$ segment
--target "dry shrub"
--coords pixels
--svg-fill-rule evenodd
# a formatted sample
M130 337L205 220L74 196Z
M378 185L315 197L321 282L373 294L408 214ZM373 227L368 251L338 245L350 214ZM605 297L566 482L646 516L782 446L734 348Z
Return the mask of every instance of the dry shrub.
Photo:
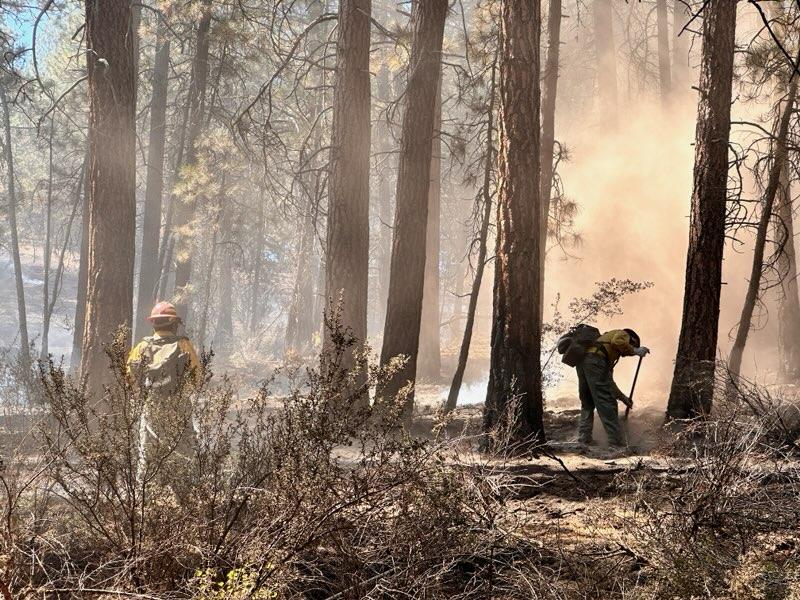
M40 451L10 456L0 480L5 487L0 592L20 598L52 594L62 597L126 594L135 597L227 599L289 597L319 598L456 597L560 598L549 557L531 538L532 520L514 514L507 499L517 495L516 484L463 452L469 440L415 439L402 429L404 397L373 408L364 400L399 367L378 368L339 325L334 322L336 345L315 368L289 373L290 389L281 399L269 394L269 382L252 398L239 402L229 382L210 379L198 394L182 388L194 405L193 452L187 457L176 451L187 425L179 418L161 425L171 428L141 469L138 448L139 422L147 400L126 377L124 331L108 350L113 381L99 400L90 400L85 390L53 363L42 366L43 393L50 410L39 426ZM342 368L342 358L353 350L359 355L354 369Z
M719 378L714 416L706 420L675 425L677 433L671 446L663 449L665 465L663 469L641 471L631 476L635 489L634 510L625 523L644 568L637 598L757 598L788 599L797 582L798 548L795 542L800 522L800 470L795 454L797 433L787 416L793 412L791 405L771 396L762 388L725 374Z

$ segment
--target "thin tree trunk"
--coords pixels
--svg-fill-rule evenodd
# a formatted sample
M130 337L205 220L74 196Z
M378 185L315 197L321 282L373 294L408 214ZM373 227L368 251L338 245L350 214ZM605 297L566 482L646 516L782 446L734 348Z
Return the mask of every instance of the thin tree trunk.
M164 183L164 159L166 136L166 116L170 51L170 40L166 25L160 20L157 33L155 57L152 78L152 93L150 109L150 124L147 166L147 174L140 253L136 319L134 338L139 339L145 335L148 327L145 318L156 299L160 266L159 261L159 245L162 211L162 202Z
M554 174L555 118L559 71L560 39L562 16L562 0L550 0L548 20L548 46L546 63L543 75L542 123L541 156L541 188L542 214L539 234L541 241L539 248L540 254L540 278L539 291L542 296L539 301L541 317L543 319L547 244L549 219Z
M14 269L20 339L20 355L23 366L27 368L30 363L30 351L23 277L19 243L19 236L17 220L17 201L15 167L12 141L10 109L5 90L0 85L0 99L3 109L5 144L6 177L8 200L8 217L13 265Z
M62 287L66 256L70 241L74 222L79 207L84 196L83 189L87 164L85 159L80 170L76 193L72 209L67 224L63 243L61 248L53 281L53 290L45 308L45 316L48 322L51 320L55 309L55 305L60 295ZM42 360L46 359L48 354L43 354Z
M380 327L385 321L385 313L388 300L390 275L392 244L392 224L393 178L391 174L394 170L389 166L394 164L394 157L392 153L392 140L388 115L379 121L378 135L379 153L379 164L383 166L378 169L379 182L377 203L379 224L378 239L378 297L376 303L376 320ZM384 63L378 74L378 90L381 100L388 106L392 99L390 72L389 66Z
M81 228L81 242L77 283L72 351L70 357L70 369L75 375L79 372L82 350L86 311L86 294L88 283L88 275L89 209L88 181L89 173L88 167L89 161L88 151L84 161L83 184L83 193Z
M676 91L684 93L688 92L690 88L691 72L690 61L690 51L692 32L685 28L692 17L687 5L692 3L685 0L673 0L673 33L672 56L672 86Z
M505 0L501 7L500 109L499 193L497 207L497 242L490 372L484 414L485 447L508 451L520 446L544 441L542 382L540 359L541 331L539 280L541 232L540 133L540 0ZM499 429L505 431L501 439L491 435Z
M251 301L249 330L251 335L255 335L260 323L261 301L261 285L264 248L264 191L262 187L259 199L256 229L256 243L254 251L251 290Z
M232 315L233 301L233 270L234 266L232 249L233 229L230 211L227 205L225 182L225 176L223 175L220 197L220 204L222 212L221 219L220 238L222 257L217 316L217 327L214 340L215 347L221 350L225 350L233 335L233 319Z
M169 199L161 235L158 260L159 270L156 299L163 299L167 297L168 282L172 264L172 258L175 240L172 229L176 204L178 201L175 197L174 191L175 185L180 175L180 169L183 162L185 143L188 127L190 103L187 98L183 111L176 154L169 187Z
M203 129L205 119L207 86L209 67L209 36L211 20L211 0L202 0L202 13L197 29L195 54L192 71L192 80L189 93L189 122L184 165L190 167L196 163L198 150L197 144ZM174 212L174 231L179 232L177 241L174 292L175 303L179 314L186 318L191 294L190 284L191 278L193 248L195 241L194 221L197 197L193 193L187 198L172 197L176 205Z
M781 381L791 383L800 380L800 300L798 296L797 267L794 224L793 219L793 202L790 189L790 173L786 164L781 171L781 182L776 200L776 213L775 234L777 255L776 264L780 278L778 320L779 377Z
M431 168L428 205L428 215L426 231L426 251L425 274L419 345L418 378L434 382L438 382L441 377L440 295L441 197L442 147L440 133L442 117L441 94L441 65L437 92L431 162Z
M418 350L423 300L431 161L435 123L436 101L440 68L444 26L448 10L448 0L432 0L414 3L412 16L413 36L401 138L389 293L380 364L386 365L396 356L406 357L406 364L390 378L381 391L381 398L393 398L408 384L416 379ZM406 397L406 419L408 424L413 410L413 387Z
M48 177L46 207L45 241L43 255L43 287L42 313L43 317L40 354L41 360L45 360L49 352L49 344L50 314L49 310L51 257L52 251L52 215L53 193L53 173L54 169L53 158L53 148L54 122L51 120L48 144Z
M446 412L450 412L456 408L461 387L468 360L477 307L486 261L488 238L492 210L491 176L494 163L494 115L496 96L496 67L497 59L496 56L491 71L491 83L489 105L487 115L486 153L483 184L482 188L483 214L478 241L478 252L475 273L470 293L465 326L456 369L452 381L447 400L444 407Z
M324 255L322 247L315 244L315 250L312 254L312 265L315 275L315 289L312 321L314 335L312 337L315 341L315 346L319 346L324 334L322 330L324 326L324 312L327 305L327 300L325 295L326 279L326 267Z
M452 313L449 324L450 334L450 339L455 340L463 331L461 325L464 315L464 298L465 294L464 290L466 281L469 260L459 262L457 267L455 295L453 301L453 306Z
M201 309L199 315L196 339L202 348L205 344L208 326L208 318L210 303L210 298L213 285L219 234L218 225L215 225L214 230L210 244L209 259L205 279L206 283L203 289L203 293Z
M673 380L667 410L668 417L681 419L708 414L712 406L717 349L720 297L725 230L728 174L728 151L737 3L729 0L712 0L705 6L703 25L703 44L695 151L694 183L691 202L689 244L687 256L683 314Z
M594 0L593 5L595 51L597 64L597 80L599 95L601 118L612 127L617 123L618 92L617 81L616 48L613 29L613 9L612 0Z
M313 210L313 200L309 196L308 211L303 217L300 229L299 242L297 253L297 268L293 293L288 315L284 349L286 353L297 352L301 353L308 349L310 338L308 327L310 307L313 306L313 274L311 270L311 254L314 241L314 219L310 211Z
M800 377L800 300L798 292L793 199L791 193L791 178L790 165L787 154L787 162L781 168L780 181L775 202L774 237L775 242L774 261L780 280L778 290L778 341L779 363L778 373L779 381L787 383L796 383ZM785 4L781 1L768 5L773 31L783 42L787 39L786 30L787 26ZM786 84L787 74L785 69L777 72L775 76L774 105L779 106L786 93Z
M660 89L662 102L666 103L669 99L672 85L671 80L671 73L669 39L668 14L667 0L656 0L657 24L657 39Z
M781 181L781 174L787 163L788 152L787 147L787 140L790 122L794 107L797 90L797 77L792 77L780 119L770 171L757 232L749 282L736 337L730 354L728 367L731 376L735 378L740 374L743 355L752 322L752 317L761 287L761 278L764 267L764 255L769 227L773 217L773 208ZM797 55L795 65L800 61L800 54Z
M333 126L330 159L327 237L326 241L325 286L326 313L330 318L338 311L340 322L358 342L363 343L367 335L367 309L369 254L369 166L370 144L370 85L369 68L371 0L341 0L339 7L336 78L333 111ZM327 327L324 336L324 349L330 349L334 344ZM344 367L353 365L354 357L348 353Z
M81 375L88 383L90 391L100 392L101 384L110 378L104 346L112 341L118 326L132 324L136 213L135 194L135 106L136 90L134 64L135 35L131 5L128 1L104 4L102 8L95 2L86 1L86 30L90 111L89 120L89 209L88 280L81 369Z

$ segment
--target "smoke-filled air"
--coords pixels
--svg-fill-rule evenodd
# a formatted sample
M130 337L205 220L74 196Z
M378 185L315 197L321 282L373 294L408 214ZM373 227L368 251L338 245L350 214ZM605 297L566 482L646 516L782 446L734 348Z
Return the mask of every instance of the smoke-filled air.
M800 190L800 0L0 0L0 599L258 600L284 599L800 600L800 327L795 200Z

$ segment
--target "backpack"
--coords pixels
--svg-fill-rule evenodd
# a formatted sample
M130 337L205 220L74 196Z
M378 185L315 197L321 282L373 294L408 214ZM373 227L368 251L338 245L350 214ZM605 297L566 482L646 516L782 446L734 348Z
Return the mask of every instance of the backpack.
M562 358L563 363L571 367L576 367L581 364L586 357L588 350L594 346L601 335L600 330L593 326L584 324L578 324L572 328L557 341L557 349Z
M170 393L177 389L189 363L189 355L181 349L181 341L186 338L178 336L158 337L152 336L145 339L147 346L143 354L142 364L144 371L145 384L152 390Z

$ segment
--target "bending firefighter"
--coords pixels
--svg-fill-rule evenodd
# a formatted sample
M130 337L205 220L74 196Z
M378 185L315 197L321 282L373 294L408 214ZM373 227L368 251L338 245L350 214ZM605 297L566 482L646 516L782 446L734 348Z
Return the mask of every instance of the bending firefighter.
M128 372L143 404L139 432L139 458L140 474L146 467L146 463L157 457L159 461L172 456L190 458L193 454L195 432L192 420L191 394L200 387L204 379L201 365L194 347L188 338L178 335L178 328L182 322L173 304L166 302L158 302L147 319L155 329L153 335L144 338L132 349L127 361Z
M591 445L595 409L598 414L606 432L610 446L620 447L626 445L619 419L617 400L631 408L632 402L617 386L613 378L613 370L621 357L630 356L644 357L650 352L648 348L641 346L639 335L631 329L611 330L601 335L599 330L591 326L579 325L559 340L558 349L563 356L561 361L577 369L581 407L578 442Z

